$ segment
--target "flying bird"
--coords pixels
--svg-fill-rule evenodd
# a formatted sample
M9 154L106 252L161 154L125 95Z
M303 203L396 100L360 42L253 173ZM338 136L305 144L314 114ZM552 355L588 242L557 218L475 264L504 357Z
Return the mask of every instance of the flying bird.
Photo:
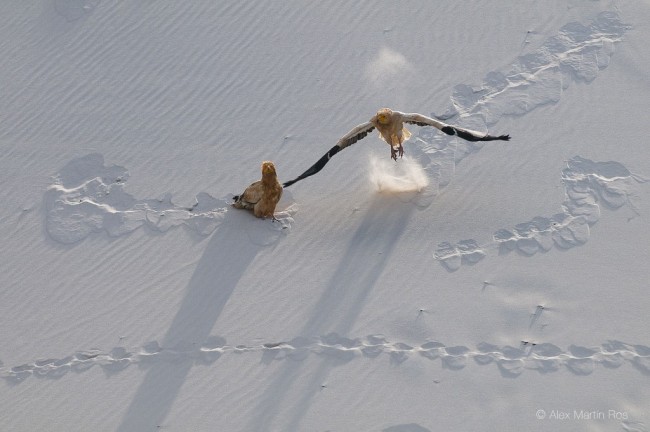
M433 126L448 135L455 135L468 141L475 141L510 140L510 135L495 136L447 124L441 121L416 113L404 113L386 108L382 108L367 122L357 126L339 140L337 144L333 147L311 167L298 177L283 184L285 188L320 171L336 153L362 139L375 129L379 132L380 138L390 145L392 159L397 160L397 156L403 157L404 152L402 143L410 137L411 133L404 127L404 123L422 126Z
M245 209L252 210L255 216L259 218L272 217L275 219L274 214L275 208L282 195L283 189L277 178L276 170L273 162L266 161L261 164L262 178L248 186L242 194L233 197L234 201L232 206L239 209Z

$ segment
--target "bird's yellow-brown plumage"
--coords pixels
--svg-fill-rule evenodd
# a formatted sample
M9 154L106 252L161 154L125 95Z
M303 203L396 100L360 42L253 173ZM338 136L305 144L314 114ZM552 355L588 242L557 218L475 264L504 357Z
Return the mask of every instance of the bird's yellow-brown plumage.
M249 185L241 195L234 197L235 201L232 206L239 209L247 209L252 210L255 216L260 218L273 217L276 206L282 195L283 188L277 178L276 170L273 162L266 161L261 164L262 179Z
M393 111L388 108L383 108L378 111L376 115L371 118L370 123L377 129L382 140L389 144L391 147L391 157L396 160L397 153L401 157L403 154L403 150L402 143L410 138L411 134L403 125L403 121L399 116L395 116Z

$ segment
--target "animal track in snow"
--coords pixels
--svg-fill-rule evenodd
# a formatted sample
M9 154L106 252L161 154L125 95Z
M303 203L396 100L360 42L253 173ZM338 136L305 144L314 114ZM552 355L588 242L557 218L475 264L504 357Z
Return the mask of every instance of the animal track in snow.
M592 82L597 76L599 71L607 67L614 50L614 43L621 41L628 27L621 20L617 13L606 11L600 13L588 26L578 22L568 23L559 30L558 34L549 38L534 52L520 56L506 72L491 72L487 74L480 88L476 89L464 84L456 86L452 99L456 112L466 115L479 115L488 126L494 125L503 115L522 115L541 105L559 102L563 90L567 89L572 81Z
M539 252L547 252L553 248L568 249L586 243L590 236L591 227L599 221L601 213L601 205L613 210L618 209L629 203L630 188L636 183L643 183L649 181L633 173L618 162L596 162L577 156L568 161L567 166L562 172L562 180L565 190L565 200L562 204L562 212L549 217L539 216L508 229L498 229L493 236L494 243L498 248L500 253L504 254L515 250L526 256L532 256ZM475 264L487 254L483 251L492 245L479 246L474 240L466 240L453 247L449 242L440 243L434 257L449 271L456 271L464 264Z
M157 199L137 200L123 190L129 174L125 168L114 165L106 167L102 156L98 154L91 154L68 163L56 177L56 182L46 192L46 229L53 239L62 243L74 243L83 239L93 232L104 231L115 238L145 226L155 231L164 232L173 227L180 225L185 225L202 235L210 234L221 223L227 208L227 203L203 193L197 196L197 202L193 208L182 208L172 204L171 195L167 194Z
M648 181L633 174L618 162L595 162L576 156L570 160L562 173L562 181L564 185L566 197L562 206L563 212L550 217L537 217L529 221L516 225L514 229L500 229L493 236L499 246L501 252L515 250L527 256L550 250L554 246L561 249L567 249L587 243L590 235L590 227L600 219L602 205L611 209L617 209L629 203L629 190L633 184Z
M448 271L456 271L463 265L472 265L483 259L486 255L475 240L464 240L454 245L448 242L443 242L438 245L438 248L434 254L434 258L440 262Z
M650 375L650 347L618 341L608 341L597 347L571 346L565 350L551 343L533 343L524 341L517 347L480 343L474 349L464 346L449 346L437 341L429 341L415 347L401 342L391 342L381 335L370 335L364 338L348 338L333 333L318 337L298 337L286 342L272 342L256 345L229 345L223 337L213 336L202 344L190 343L181 344L175 347L162 347L155 340L131 351L121 346L108 351L97 349L81 351L61 359L43 359L11 368L0 366L0 376L12 384L18 384L31 376L58 379L70 372L81 373L99 365L108 375L117 373L134 364L145 366L163 362L168 363L190 362L206 366L213 365L222 355L261 355L264 363L283 360L300 361L311 355L325 357L337 362L346 363L361 358L374 359L386 354L391 363L398 365L418 356L433 361L440 360L442 368L461 370L473 361L480 366L496 364L503 376L515 377L527 370L535 370L541 373L555 372L565 368L574 374L589 375L599 365L610 369L620 367L628 363L646 375Z
M56 176L54 184L48 188L45 196L46 210L46 230L54 240L66 244L76 243L94 232L105 232L110 236L115 237L127 234L143 226L158 232L165 232L174 227L182 225L203 236L211 234L222 222L230 207L227 199L217 199L206 193L201 193L196 196L196 202L191 208L175 206L169 193L155 199L138 200L123 190L130 173L124 168L116 165L105 166L103 157L98 154L91 154L69 162ZM263 245L271 243L280 235L289 231L293 223L292 215L296 212L295 205L276 215L277 222L254 220L264 223L270 227L249 227L248 234L254 243Z

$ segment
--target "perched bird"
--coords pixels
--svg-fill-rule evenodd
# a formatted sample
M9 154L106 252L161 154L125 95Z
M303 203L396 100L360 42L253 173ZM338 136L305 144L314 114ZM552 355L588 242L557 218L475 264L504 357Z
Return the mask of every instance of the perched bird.
M382 108L367 122L357 126L339 140L337 144L333 147L311 167L298 177L283 184L285 188L297 182L320 171L335 154L365 137L369 133L375 129L379 132L380 138L391 146L391 158L397 161L397 156L403 157L404 152L402 143L410 137L411 133L404 127L404 123L413 124L420 126L433 126L448 135L456 135L461 138L470 141L511 140L509 135L494 136L447 124L441 121L415 113L404 113L386 108Z
M236 201L231 206L240 209L244 209L253 210L254 215L259 218L274 217L275 208L282 195L283 189L277 178L276 170L273 162L266 161L261 164L262 177L261 180L255 182L248 186L242 194L232 198Z

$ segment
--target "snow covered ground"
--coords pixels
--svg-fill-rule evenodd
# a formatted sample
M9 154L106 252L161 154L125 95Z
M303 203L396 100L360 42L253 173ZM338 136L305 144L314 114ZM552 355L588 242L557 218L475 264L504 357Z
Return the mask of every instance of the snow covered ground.
M0 262L0 431L356 431L419 432L445 430L650 431L650 295L650 159L647 102L650 98L650 3L638 0L338 2L283 2L37 0L0 2L0 199ZM470 143L413 125L403 160L390 161L388 147L373 134L335 156L321 172L286 189L274 223L228 207L231 197L260 176L260 162L274 160L281 180L294 178L321 157L341 136L383 107L448 117L447 122L512 137L510 142Z

